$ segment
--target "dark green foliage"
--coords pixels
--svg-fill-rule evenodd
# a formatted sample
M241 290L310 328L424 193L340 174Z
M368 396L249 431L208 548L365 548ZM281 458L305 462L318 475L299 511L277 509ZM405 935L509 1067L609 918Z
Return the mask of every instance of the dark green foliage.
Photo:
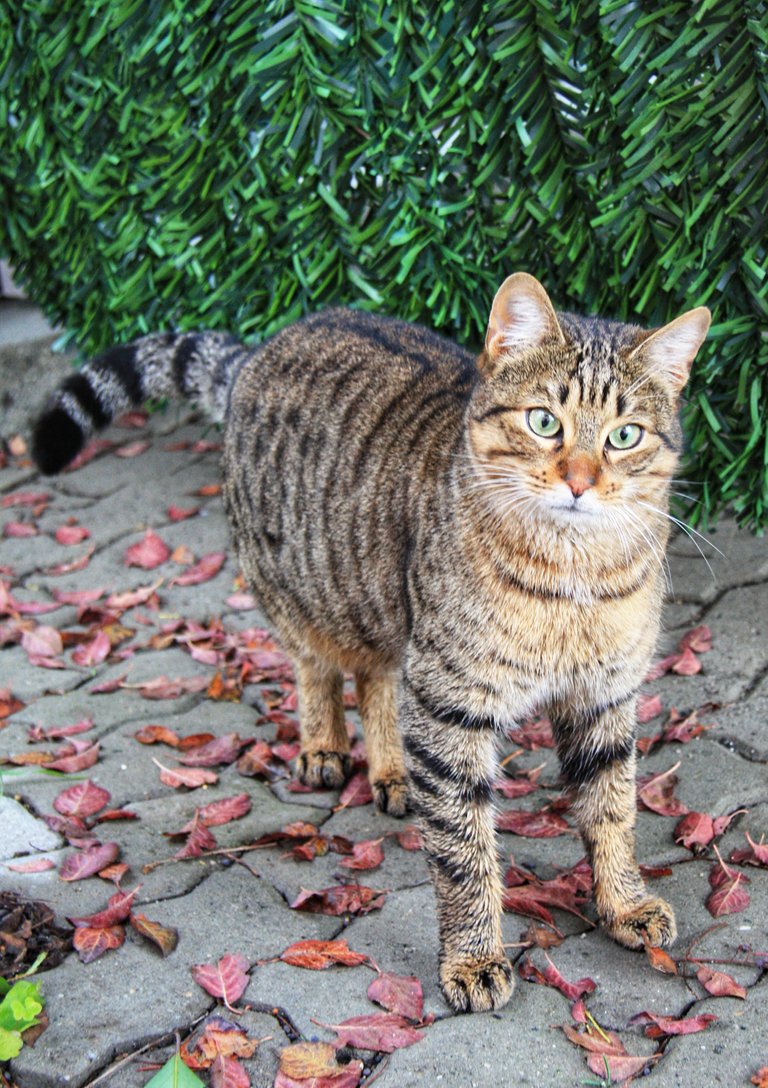
M493 291L511 270L529 270L543 281L560 307L657 324L699 303L713 308L715 325L690 387L686 423L693 463L688 471L710 511L730 500L747 522L764 524L768 505L767 463L768 321L768 6L764 0L676 0L659 4L630 0L445 2L349 0L6 0L0 9L0 246L28 290L88 353L149 330L196 327L225 328L253 339L312 309L339 300L422 320L475 344L481 339Z

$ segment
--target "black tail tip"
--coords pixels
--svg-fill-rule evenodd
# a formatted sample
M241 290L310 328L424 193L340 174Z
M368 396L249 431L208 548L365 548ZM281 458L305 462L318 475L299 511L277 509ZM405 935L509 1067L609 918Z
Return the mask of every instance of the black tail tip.
M52 475L60 472L71 462L84 447L86 437L78 423L61 407L54 407L43 413L35 424L32 441L32 455L41 472L47 475Z

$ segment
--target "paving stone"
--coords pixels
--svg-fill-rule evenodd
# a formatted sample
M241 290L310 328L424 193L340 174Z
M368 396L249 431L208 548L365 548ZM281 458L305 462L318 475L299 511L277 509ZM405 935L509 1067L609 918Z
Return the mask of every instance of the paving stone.
M60 838L49 829L45 823L31 814L22 804L8 796L0 796L0 825L2 832L0 839L0 861L4 861L35 852L56 849L60 844Z

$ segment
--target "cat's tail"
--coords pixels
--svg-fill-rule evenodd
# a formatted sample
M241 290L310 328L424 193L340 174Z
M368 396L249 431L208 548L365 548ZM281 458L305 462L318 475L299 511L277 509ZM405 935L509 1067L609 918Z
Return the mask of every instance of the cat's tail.
M54 393L34 427L32 445L33 458L44 474L59 473L77 456L93 433L104 428L119 415L153 397L180 396L197 402L215 422L224 418L230 386L241 364L250 351L228 334L213 332L179 334L166 333L144 337L124 346L116 347L84 365L80 370L67 377Z

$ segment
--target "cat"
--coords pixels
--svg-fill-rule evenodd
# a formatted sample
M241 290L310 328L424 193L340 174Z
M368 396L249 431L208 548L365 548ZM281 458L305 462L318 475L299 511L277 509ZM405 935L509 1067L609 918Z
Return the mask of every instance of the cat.
M636 698L654 648L662 599L667 496L681 446L677 401L710 322L709 310L699 306L658 330L556 312L543 286L529 274L517 273L506 279L493 299L485 345L478 358L426 328L353 310L331 309L302 319L253 349L219 333L156 335L111 350L66 379L35 426L32 451L43 473L58 472L78 453L91 433L146 397L179 394L193 398L224 422L223 491L235 549L245 577L295 663L301 726L300 780L312 787L342 785L351 768L342 701L342 671L355 674L375 804L398 817L409 803L419 819L438 911L440 985L456 1011L495 1010L508 1000L514 984L501 939L501 897L492 801L498 741L508 727L541 708L551 717L563 779L574 792L573 811L593 869L594 899L601 923L614 939L630 948L669 944L677 934L672 909L643 885L634 854Z

